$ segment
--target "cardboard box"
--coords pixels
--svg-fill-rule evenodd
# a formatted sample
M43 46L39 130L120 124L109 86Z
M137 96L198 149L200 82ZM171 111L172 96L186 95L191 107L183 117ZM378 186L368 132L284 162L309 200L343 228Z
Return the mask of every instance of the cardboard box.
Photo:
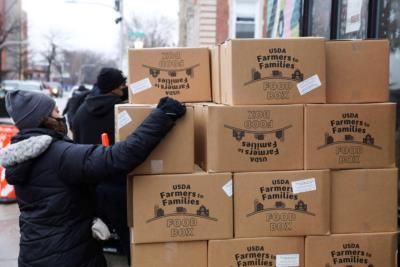
M301 267L304 266L304 237L270 237L268 238L252 238L225 240L215 240L209 241L208 252L208 267L219 267L242 266L297 266Z
M288 170L303 169L303 105L294 105L246 106L229 106L213 104L195 105L196 153L195 162L206 171L213 172L221 172L225 171L238 172L278 170Z
M327 97L327 103L356 103L379 102L387 102L389 98L389 40L342 40L338 41L326 41L326 55L327 85L326 89Z
M133 225L133 178L135 177L131 176L128 176L127 179L127 220L127 225L130 227L134 226ZM131 234L133 237L133 233L131 230ZM133 242L133 239L132 240Z
M171 130L152 152L146 160L130 174L155 174L178 173L192 173L194 169L194 114L193 107L188 106L186 114L183 117L176 121L176 125ZM116 123L115 125L116 141L121 141L126 139L143 121L151 112L156 107L149 105L140 105L124 104L115 106L115 117Z
M169 96L183 102L188 102L211 101L210 68L210 57L208 48L148 48L146 49L130 49L128 54L129 62L129 73L128 80L130 89L129 100L130 103L146 104L154 104L158 103L159 99L165 96Z
M221 103L221 79L220 74L221 70L220 61L220 45L215 46L210 48L211 62L211 74L212 94L212 98L213 102L217 103Z
M232 238L233 236L233 205L231 196L231 192L227 192L222 188L231 181L231 173L211 174L200 172L192 174L144 176L136 176L133 180L133 218L135 243L144 243L178 241L202 240Z
M197 241L193 242L172 242L166 243L144 244L131 244L131 251L132 266L137 267L157 267L161 266L166 267L185 267L189 266L198 267L207 267L207 241Z
M397 240L397 233L376 233L374 234L356 234L306 237L305 248L306 254L306 258L305 262L306 266L336 266L345 267L349 266L360 267L368 266L381 267L393 267L397 266L396 262Z
M127 178L127 218L128 226L131 227L131 237L132 243L134 242L133 235L133 210L134 206L133 201L133 179L135 179L135 176L131 175L130 174ZM195 165L195 169L194 171L195 173L199 172L203 172L199 166Z
M391 167L395 167L395 104L391 103L380 103L378 104L344 104L306 105L305 112L305 169L328 169L380 168Z
M325 84L325 46L323 38L307 37L305 38L277 39L239 39L229 40L221 45L221 75L222 103L233 105L260 104L283 104L306 103L326 103Z
M332 216L331 228L332 233L357 233L380 232L393 232L397 231L397 169L362 169L358 170L350 170L336 171L332 172Z
M330 179L328 170L317 170L311 171L268 172L262 173L234 173L234 230L235 237L292 236L321 235L326 235L330 233Z

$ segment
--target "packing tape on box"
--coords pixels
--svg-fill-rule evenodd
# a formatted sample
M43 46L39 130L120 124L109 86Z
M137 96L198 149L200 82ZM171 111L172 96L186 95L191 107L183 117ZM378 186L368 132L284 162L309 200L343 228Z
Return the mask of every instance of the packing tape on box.
M130 85L130 88L133 94L136 94L149 89L152 87L151 83L149 79L150 78L145 78Z
M315 178L307 178L309 179L304 179L296 181L294 181L290 184L292 184L292 189L294 194L303 193L307 192L314 191L318 188L316 188L316 183Z
M232 189L233 182L232 184L232 179L230 179L222 188L226 194L227 196L231 197L233 193L233 187Z
M366 174L364 178L366 179L357 179L357 184L356 191L360 192L364 192L368 190L370 186L369 185L369 174Z
M308 93L312 91L321 86L321 82L318 75L316 74L305 80L297 84L297 87L301 96Z
M366 222L365 222L363 223L362 223L360 231L364 233L369 233L371 231L370 228L370 224Z
M351 44L353 52L360 53L363 46L363 42L354 42L354 40Z
M127 111L124 111L118 114L118 129L120 129L125 126L131 122L132 122L132 118L130 116Z
M150 165L152 166L150 166L152 174L153 173L162 173L163 171L163 160L151 160Z
M300 266L300 258L299 254L282 254L280 255L276 255L276 267L296 267Z
M166 263L167 264L171 266L175 264L173 263L176 263L177 256L180 251L178 245L179 247L179 244L175 242L167 242L169 243L164 243L164 248L165 254L163 258L165 259Z

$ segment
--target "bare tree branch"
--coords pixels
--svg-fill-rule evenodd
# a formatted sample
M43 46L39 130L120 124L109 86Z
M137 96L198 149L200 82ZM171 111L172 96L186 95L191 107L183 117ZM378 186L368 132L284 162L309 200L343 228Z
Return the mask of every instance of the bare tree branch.
M20 26L21 26L18 19L15 17L11 17L10 19L10 23L7 23L6 19L10 17L9 10L11 9L9 8L4 15L0 15L0 45L2 45L7 39L11 34L16 33L20 30Z
M0 55L2 55L4 49L10 50L9 48L5 46L5 43L12 38L13 38L13 35L18 34L20 30L20 26L19 19L11 14L12 7L16 4L15 3L14 1L8 8L1 16L0 14ZM4 66L2 66L2 60L0 60L0 75L1 81L5 75L11 70L9 69L5 71ZM16 64L15 68L21 68L21 66Z
M73 84L84 83L90 84L94 84L96 79L97 75L102 67L117 67L116 60L104 57L102 54L91 51L64 51L65 64L67 72L69 72L71 77L70 80Z
M159 47L174 46L173 35L173 31L175 30L176 26L175 22L171 19L166 17L154 17L146 20L133 14L130 20L126 25L128 31L137 32L143 32L145 37L144 38L144 47Z
M58 33L54 32L50 32L44 36L44 40L46 41L45 49L41 51L40 50L40 54L46 63L46 80L50 82L50 79L52 68L56 68L57 70L57 63L59 63L61 59L60 58L62 54L63 49L60 44L63 40L63 37Z

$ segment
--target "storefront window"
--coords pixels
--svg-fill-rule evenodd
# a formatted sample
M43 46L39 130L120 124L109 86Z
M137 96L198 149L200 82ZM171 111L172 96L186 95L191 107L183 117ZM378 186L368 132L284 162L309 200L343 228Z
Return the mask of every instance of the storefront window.
M400 90L400 2L397 0L383 0L381 8L381 13L378 32L380 38L388 38L390 42L390 90Z
M266 37L296 37L300 36L300 26L302 10L302 1L298 0L268 0L267 3L267 18L266 16L267 28Z
M236 38L254 38L255 36L255 18L253 17L237 17L236 20Z
M310 22L309 35L314 36L324 37L330 39L331 14L332 6L331 1L323 0L313 0L311 3L311 17Z
M258 36L260 22L259 21L259 0L235 0L233 3L233 34L232 34L234 38L256 38L261 36Z
M368 31L368 10L369 0L338 0L338 30L336 38L339 39L366 39Z

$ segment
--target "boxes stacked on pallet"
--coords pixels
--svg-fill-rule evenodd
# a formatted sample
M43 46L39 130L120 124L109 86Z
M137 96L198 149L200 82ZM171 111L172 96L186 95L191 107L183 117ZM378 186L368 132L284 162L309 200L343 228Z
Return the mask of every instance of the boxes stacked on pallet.
M388 60L387 41L347 41L327 42L321 38L295 38L291 39L231 40L211 49L142 49L129 51L130 104L116 107L116 124L117 140L121 140L138 126L162 96L171 96L183 102L190 102L187 113L143 164L133 172L128 184L128 209L132 234L133 267L150 266L344 266L361 264L373 266L394 266L396 234L397 172L394 163L394 104L386 103L388 94ZM194 161L204 170L193 170Z

